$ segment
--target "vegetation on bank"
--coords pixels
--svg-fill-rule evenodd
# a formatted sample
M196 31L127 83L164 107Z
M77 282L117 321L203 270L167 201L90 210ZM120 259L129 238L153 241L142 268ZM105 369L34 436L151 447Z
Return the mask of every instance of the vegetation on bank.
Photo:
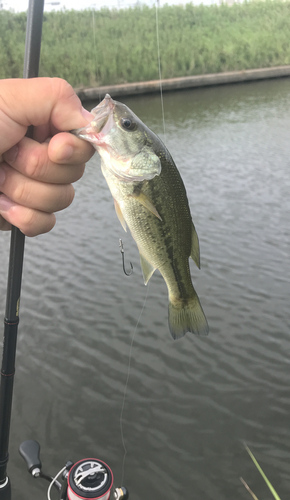
M267 0L228 5L194 6L190 3L183 6L164 6L158 10L158 26L162 73L163 78L284 65L290 64L290 1ZM143 81L159 78L156 27L156 9L145 6L137 6L133 8L117 10L102 9L97 11L89 10L80 11L66 10L44 14L43 33L40 70L40 76L58 76L66 79L75 87ZM15 13L1 10L0 15L0 78L21 77L22 73L25 39L26 13Z

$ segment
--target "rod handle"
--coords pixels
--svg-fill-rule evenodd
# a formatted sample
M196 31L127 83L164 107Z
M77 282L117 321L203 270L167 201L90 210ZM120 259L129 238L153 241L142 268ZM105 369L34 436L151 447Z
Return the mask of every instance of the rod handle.
M26 440L20 444L19 451L20 454L25 461L27 465L28 471L33 475L40 475L32 472L37 470L40 473L42 466L40 459L40 446L38 442L34 440Z

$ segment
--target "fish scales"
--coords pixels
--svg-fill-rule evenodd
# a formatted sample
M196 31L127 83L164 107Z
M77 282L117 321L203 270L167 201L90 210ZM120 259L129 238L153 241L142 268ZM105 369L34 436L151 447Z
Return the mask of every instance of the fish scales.
M156 151L157 155L161 158L162 168L160 175L155 177L151 180L133 185L126 183L119 183L115 187L114 178L110 174L110 170L103 165L102 169L113 196L121 206L123 215L140 252L153 266L161 272L167 284L169 291L174 297L186 299L193 297L194 293L191 280L188 261L191 251L191 237L192 223L185 189L178 170L173 167L173 163ZM162 221L152 214L130 195L139 189L145 196L152 201L161 217ZM179 204L173 203L174 196L178 196Z
M113 100L108 95L92 112L95 116L91 124L75 132L79 136L93 143L102 158L102 170L112 194L117 214L124 229L128 226L138 247L145 284L148 282L154 271L158 269L166 282L169 298L169 327L173 338L179 338L188 331L198 334L206 334L208 330L207 322L191 279L189 264L190 255L199 268L199 247L198 238L192 220L185 188L179 172L170 154L159 138L126 106Z

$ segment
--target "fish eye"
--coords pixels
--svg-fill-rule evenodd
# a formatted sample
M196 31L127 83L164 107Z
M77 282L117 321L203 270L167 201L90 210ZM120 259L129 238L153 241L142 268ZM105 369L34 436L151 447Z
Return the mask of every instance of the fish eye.
M121 121L121 126L125 129L131 131L132 131L136 130L137 126L137 124L131 119L127 117L128 118L122 118Z

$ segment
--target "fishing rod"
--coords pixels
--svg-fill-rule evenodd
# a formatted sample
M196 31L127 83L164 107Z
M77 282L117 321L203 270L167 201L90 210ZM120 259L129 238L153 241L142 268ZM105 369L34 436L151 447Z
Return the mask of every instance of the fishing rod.
M8 451L14 377L15 369L15 362L20 300L24 250L25 238L24 234L17 228L13 226L11 233L10 251L8 277L4 326L3 353L1 371L0 402L0 500L11 500L11 490L10 481L7 475L7 465L9 457ZM27 19L25 50L23 78L30 78L38 76L40 54L44 0L29 0ZM27 135L32 137L32 129L29 128Z
M23 263L24 256L25 236L19 229L13 226L11 232L10 250L4 327L3 350L0 385L0 500L11 500L11 484L7 472L9 441L16 351ZM113 473L107 464L99 459L91 458L80 460L74 464L69 460L54 478L42 472L42 465L40 459L40 446L37 441L29 440L22 443L19 448L19 452L26 462L29 471L33 477L46 479L50 482L46 498L51 499L50 493L53 486L59 493L59 500L70 500L87 499L109 500L113 484ZM29 78L38 77L40 54L44 4L44 0L29 0L27 20L23 78ZM127 500L129 496L128 490L124 487L114 489L114 500ZM29 127L26 135L32 138L33 127Z

